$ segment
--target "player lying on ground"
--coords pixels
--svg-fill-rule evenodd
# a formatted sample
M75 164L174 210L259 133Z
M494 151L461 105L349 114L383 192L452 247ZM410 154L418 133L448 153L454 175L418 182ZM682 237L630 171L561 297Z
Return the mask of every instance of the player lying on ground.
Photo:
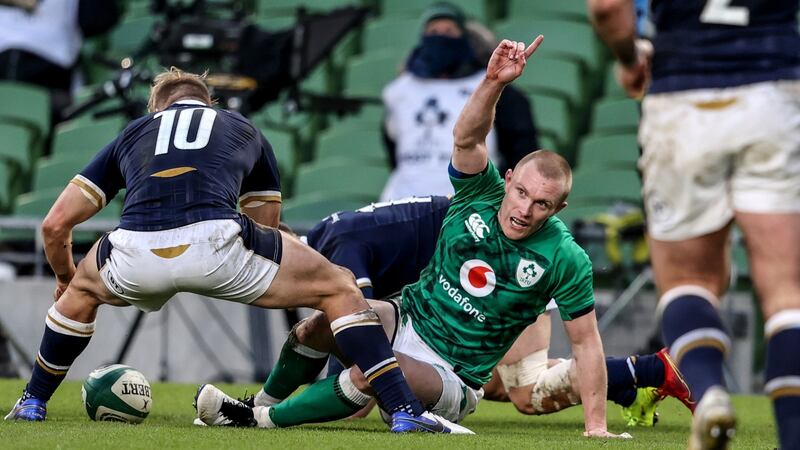
M437 238L450 202L446 196L412 198L370 205L355 211L340 212L325 218L300 239L331 261L352 271L366 298L384 298L398 292L406 285L418 281L420 272L432 258ZM512 401L519 411L526 414L546 414L573 405L579 398L575 373L569 364L561 365L557 371L546 372L547 368L562 361L547 359L550 340L550 312L546 312L523 332L496 368L492 380L483 386L485 400ZM628 358L607 357L606 362L609 380L608 399L623 406L622 413L629 425L653 426L657 403L667 394L686 401L688 392L664 351L656 355L632 356ZM318 318L314 318L293 329L269 378L254 398L244 401L252 406L271 406L285 399L300 385L313 382L328 360L329 364L328 376L338 374L343 368L333 371L327 353L318 358L306 356L315 352L297 337L320 333L309 328L326 325ZM370 410L369 406L357 414L362 417ZM197 418L195 424L204 424ZM536 383L541 375L542 383Z
M453 421L459 421L474 410L482 394L481 388L518 335L543 312L550 299L556 300L572 345L579 382L579 395L584 406L585 436L618 437L607 431L605 406L607 382L604 355L595 317L591 264L584 251L575 242L562 222L553 216L564 207L571 185L571 170L564 159L551 151L536 151L527 156L502 178L488 159L485 141L494 117L494 107L504 86L521 75L527 60L542 41L541 35L526 49L522 43L504 40L495 50L488 65L487 74L465 106L454 130L455 145L449 170L455 193L432 258L418 282L402 290L399 321L389 322L395 311L389 302L370 302L374 310L383 318L387 333L395 336L393 350L417 397ZM299 395L288 399L277 406L251 408L210 386L200 390L197 401L199 417L207 424L233 423L238 425L277 426L274 408L304 413L304 422L316 422L346 417L364 406L371 398L371 373L365 374L355 366L311 385ZM337 350L329 332L301 338L313 352L307 356L318 357ZM300 416L287 416L284 425Z
M47 313L45 331L30 381L6 419L40 421L46 418L46 404L93 335L98 307L103 303L119 306L133 305L144 311L156 311L178 292L189 292L266 308L305 306L323 311L335 320L334 333L339 346L368 374L376 394L393 412L392 431L470 432L427 413L408 387L377 317L356 287L352 276L291 236L261 225L277 226L280 208L280 184L272 148L256 127L237 113L211 107L212 101L202 77L172 69L157 76L150 97L150 114L132 122L78 174L60 195L42 224L46 256L57 278L56 302ZM71 254L71 234L74 226L92 217L123 188L128 189L119 228L103 236L76 268ZM246 216L236 212L237 198Z

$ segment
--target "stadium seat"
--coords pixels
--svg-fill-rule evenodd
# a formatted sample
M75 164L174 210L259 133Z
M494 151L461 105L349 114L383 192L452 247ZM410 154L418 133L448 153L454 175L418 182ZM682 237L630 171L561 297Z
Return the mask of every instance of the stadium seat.
M639 176L635 170L597 168L593 167L586 170L579 168L573 173L573 186L567 202L575 206L610 204L620 201L638 205L641 201L641 182Z
M31 165L33 143L32 134L28 128L18 124L0 122L0 160L15 166L26 172L30 169Z
M603 97L608 99L613 98L628 98L625 92L619 84L616 79L615 70L615 63L610 63L607 68L605 75L605 79L603 91Z
M34 145L39 145L50 131L50 100L48 91L44 88L24 83L5 81L0 81L0 118L0 122L9 122L22 125L30 129L33 134Z
M339 125L322 133L318 140L315 160L322 161L333 159L349 159L356 163L365 163L373 165L388 165L386 152L382 139L380 128L375 128L371 130L363 129L352 129L348 126Z
M302 195L314 192L323 192L355 195L365 199L377 200L390 174L389 168L384 165L373 166L362 163L355 163L351 160L330 158L324 161L308 163L300 166L298 170L294 191L295 195Z
M323 218L335 212L358 209L370 203L374 198L367 196L332 194L324 192L316 192L304 195L297 196L284 202L281 213L282 220L294 228L296 232L306 232Z
M306 8L309 12L320 12L351 5L358 6L361 2L358 0L256 0L256 11L259 16L294 16L298 7Z
M112 118L92 122L88 124L66 123L58 126L55 131L51 151L52 155L80 158L88 162L94 155L115 139L121 130L119 120Z
M79 173L88 163L88 159L66 157L62 156L54 157L42 158L36 162L33 175L33 186L32 191L43 191L56 188L63 189L75 175Z
M362 52L367 53L371 53L379 50L390 49L399 50L404 49L408 52L419 42L421 32L419 19L414 18L384 18L367 23L362 36Z
M440 0L382 0L381 5L381 17L404 17L419 18L426 8ZM465 13L468 17L473 18L485 23L491 18L490 12L486 1L482 0L460 0L455 2Z
M385 114L384 107L380 104L365 104L361 106L360 110L354 113L342 116L337 116L331 117L331 125L338 129L359 130L381 130Z
M159 17L151 15L127 19L122 22L111 30L109 37L109 57L122 59L120 58L136 55L141 48L148 40L151 34L153 28Z
M575 139L575 129L576 125L571 118L568 101L562 97L542 94L533 94L528 96L530 102L532 106L534 116L535 124L541 136L547 136L553 139L556 143L556 148L566 152L574 147ZM568 151L569 154L562 153L568 160L572 160L572 151Z
M585 85L583 81L579 64L573 61L552 57L543 56L536 59L536 63L530 67L535 70L525 70L521 77L515 81L515 86L528 94L542 94L560 97L569 102L570 116L580 124L585 114L587 98Z
M379 51L358 56L351 59L347 65L346 69L344 89L345 94L349 96L361 97L380 98L382 89L399 74L404 55L395 51Z
M272 147L279 169L281 179L282 195L287 198L291 195L291 188L298 160L295 145L295 137L290 131L277 129L261 129L262 132Z
M545 35L545 41L537 51L537 55L552 55L572 59L581 63L584 75L592 77L592 86L600 89L600 76L605 68L606 54L602 43L596 36L590 24L567 20L523 18L512 16L512 19L497 24L494 28L498 39L510 39L524 42L528 44L539 34ZM537 69L542 66L536 56L534 63ZM552 3L550 2L534 2L538 3Z
M602 99L594 104L591 123L591 131L594 133L637 133L640 115L638 102L632 99L622 99Z
M639 153L639 147L636 134L592 135L584 137L578 151L576 167L581 171L596 168L614 168L636 170Z
M536 18L557 18L570 20L587 23L589 22L587 6L586 0L561 0L553 1L509 0L508 9L508 17L519 18L527 17Z
M15 199L14 216L19 217L27 217L41 219L45 217L64 188L52 188L39 191L22 194ZM121 202L112 200L108 205L97 213L93 218L107 220L118 220L121 214ZM5 241L14 240L34 240L35 236L33 230L3 230L0 239ZM101 232L83 231L74 231L72 238L74 243L91 243L100 237Z

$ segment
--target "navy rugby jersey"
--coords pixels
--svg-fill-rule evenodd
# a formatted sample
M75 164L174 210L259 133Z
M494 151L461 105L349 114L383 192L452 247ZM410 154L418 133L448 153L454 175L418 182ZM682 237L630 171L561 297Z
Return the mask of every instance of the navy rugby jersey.
M651 0L651 19L657 31L653 41L655 52L652 69L653 79L649 92L654 93L706 88L723 88L767 81L800 79L800 40L797 17L800 0Z
M178 227L205 220L238 218L237 199L242 205L254 201L280 201L280 181L273 150L262 134L246 119L237 113L205 106L198 101L181 101L158 113L150 114L131 122L120 135L98 153L83 171L72 180L99 206L104 206L122 189L127 189L119 228L137 231L156 231Z
M334 263L346 267L353 272L366 298L383 298L399 292L405 285L418 281L420 272L426 266L433 254L436 241L450 202L446 196L412 198L391 202L379 203L351 212L340 212L327 217L310 231L306 237L308 244Z

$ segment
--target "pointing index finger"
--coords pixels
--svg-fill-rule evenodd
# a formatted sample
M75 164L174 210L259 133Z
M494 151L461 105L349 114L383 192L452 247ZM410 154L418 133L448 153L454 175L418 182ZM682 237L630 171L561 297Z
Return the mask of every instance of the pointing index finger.
M527 49L525 49L524 54L527 59L529 57L533 54L543 41L544 39L543 35L538 35L536 39L529 45Z

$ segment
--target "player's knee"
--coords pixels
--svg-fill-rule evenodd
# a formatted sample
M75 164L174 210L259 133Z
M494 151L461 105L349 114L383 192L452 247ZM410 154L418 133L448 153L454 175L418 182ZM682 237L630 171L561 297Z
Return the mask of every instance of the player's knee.
M358 367L355 365L349 368L350 378L353 384L359 391L364 392L371 392L372 388L366 378Z
M324 313L319 312L315 312L312 316L298 323L294 328L292 332L299 343L306 345L319 335L330 330L330 325Z

